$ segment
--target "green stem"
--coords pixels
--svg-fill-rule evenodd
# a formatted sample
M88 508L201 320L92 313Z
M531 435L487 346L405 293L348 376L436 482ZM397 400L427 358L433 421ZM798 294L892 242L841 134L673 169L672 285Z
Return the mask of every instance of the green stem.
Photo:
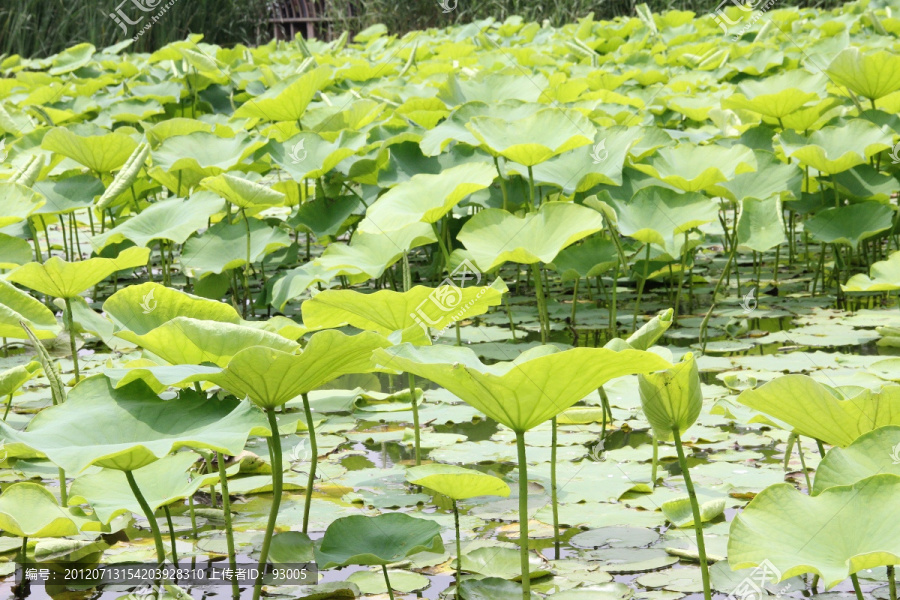
M176 546L176 537L170 511L168 505L163 507L166 518L169 531L171 549L172 561L177 566L178 560Z
M23 573L27 562L27 545L28 537L23 535L21 551L22 554L21 563L23 567Z
M554 537L555 559L560 560L560 538L558 508L557 483L557 417L551 418L551 448L550 469L552 512L552 516L554 531Z
M226 542L229 558L229 567L236 570L236 559L230 503L225 462L224 457L221 452L216 451L216 456L220 483L222 491L222 502L224 513Z
M80 376L75 337L74 322L71 305L71 298L64 298L66 327L69 333L70 340L70 350L73 362L75 382L77 384Z
M58 470L58 474L60 490L61 505L65 508L68 504L67 489L67 481L65 472L63 468L59 467Z
M812 486L808 470L806 466L805 460L801 444L801 441L799 435L796 440L796 444L798 453L805 478L807 486L807 494L811 494L812 490Z
M688 492L689 498L691 505L699 557L705 600L711 600L711 596L710 579L704 539L703 534L703 527L700 515L699 504L689 472L689 468L684 453L679 429L673 428L673 435L679 462ZM734 247L738 246L735 242Z
M384 577L386 585L390 600L394 600L394 596L391 584L388 575L387 566L383 564L382 567Z
M573 330L576 328L576 314L578 303L578 291L580 280L579 278L575 280L573 285L572 302L572 307L570 319L571 323L571 326Z
M310 445L310 462L307 486L305 494L304 514L302 528L303 533L307 533L311 504L311 499L316 477L318 455L317 442L311 409L307 392L300 395L303 402L309 437Z
M462 557L461 548L461 541L459 519L459 515L457 501L453 499L452 503L454 516L456 540L457 567L456 572L456 577L457 595L459 594L459 590L461 583L461 575L462 571L461 566Z
M525 433L517 431L516 436L519 478L519 515L520 537L520 558L523 599L530 600L530 586L528 525L528 493L527 470L525 443Z
M9 394L7 402L7 404L2 420L5 422L10 411L13 399L13 394Z
M408 372L408 379L411 398L413 420L414 436L414 442L415 464L417 466L421 465L420 446L420 430L419 417L416 393L416 383L414 374Z
M197 539L198 537L196 518L193 495L188 498L189 507L189 511L192 529L192 535L193 539Z
M817 439L816 438L817 447L821 458L825 458L826 451L823 444L821 440Z
M609 424L612 425L612 414L609 400L604 388L601 385L598 389L598 393L600 397L603 415L601 435L601 439L605 441L607 425L607 417L608 415Z
M242 312L245 319L247 315L247 304L253 305L250 301L249 275L251 264L251 236L249 222L243 207L240 210L245 225L246 233L246 263L242 272L243 284L245 292L245 297L244 306L242 306Z
M895 578L895 569L894 565L887 565L887 574L889 582L889 586L890 600L897 600L897 590Z
M449 271L450 259L450 253L438 228L436 223L432 223L432 227L443 257L445 266Z
M648 275L650 252L650 244L648 243L644 245L646 249L643 274L639 283L637 292L637 296L633 314L632 333L636 330L637 320L638 315L643 292Z
M536 263L532 263L531 268L534 279L536 295L538 307L541 336L541 343L546 345L548 341L549 317L547 310L546 299L544 293L540 266Z
M274 532L281 500L283 476L282 457L282 451L276 415L272 408L267 408L266 413L271 431L269 442L272 458L273 499L262 547L260 551L260 558L258 567L260 575L254 587L253 600L259 600L261 589L261 578L266 566L272 537Z
M502 175L500 171L498 157L494 156L494 161L495 167L497 171L501 189L503 201L502 208L503 210L507 210L508 204L508 198L506 184L505 180Z
M688 246L688 232L684 232L684 244L682 249L681 262L678 283L674 305L674 320L676 324L678 323L679 310L685 271Z
M864 599L857 575L855 573L850 575L850 578L852 582L854 590L856 594L858 600L864 600Z
M153 535L156 549L158 563L162 565L165 561L165 550L161 533L153 512L140 490L131 471L125 471L125 475L129 485L137 501L144 513L149 523L150 528Z
M515 327L511 310L511 307L509 299L509 294L504 294L504 302L506 309L511 334L514 341L516 340L515 333Z
M700 326L700 341L702 350L705 354L706 342L707 344L706 333L707 327L713 311L716 305L716 298L720 291L721 287L726 275L729 271L733 262L738 244L736 243L732 245L728 260L725 266L722 274L718 280L713 292L710 306Z
M656 485L657 480L658 462L658 441L657 437L654 432L652 439L652 456L651 479L651 485L654 490Z

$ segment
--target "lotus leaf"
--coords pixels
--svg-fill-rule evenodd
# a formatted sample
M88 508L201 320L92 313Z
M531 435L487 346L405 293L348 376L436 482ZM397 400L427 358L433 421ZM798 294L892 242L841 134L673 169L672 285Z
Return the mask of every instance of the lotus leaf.
M507 497L510 493L510 488L502 479L473 470L451 465L430 464L409 468L407 472L407 480L414 484L426 487L455 500L461 500L478 496L489 495Z
M25 286L47 295L59 298L71 298L87 290L117 271L145 266L149 257L149 248L129 248L124 250L114 259L97 257L77 262L68 262L55 256L41 264L36 262L28 263L8 274L8 280Z
M372 517L357 515L337 519L329 525L321 542L315 549L316 562L322 569L351 565L385 565L400 561L407 557L420 552L443 552L439 525L430 520L418 519L402 513L387 513Z
M54 494L41 485L33 482L19 482L5 488L0 496L0 529L19 537L63 537L76 535L84 531L98 532L103 530L101 523L94 518L87 516L78 508L61 508Z

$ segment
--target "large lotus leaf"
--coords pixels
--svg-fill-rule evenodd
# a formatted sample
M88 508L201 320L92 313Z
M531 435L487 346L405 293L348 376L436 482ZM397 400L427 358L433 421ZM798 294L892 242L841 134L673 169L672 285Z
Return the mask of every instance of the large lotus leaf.
M147 247L155 240L166 240L181 244L192 234L206 226L211 216L224 210L224 202L217 197L206 196L189 199L172 198L151 204L140 213L104 233L92 237L90 241L93 247L99 251L108 245L119 243L127 239L142 247Z
M887 386L876 392L866 389L857 391L856 395L844 399L838 391L824 385L805 375L786 375L777 378L756 389L744 391L738 398L738 402L790 424L797 433L840 447L847 447L862 434L887 425L900 425L900 386Z
M31 328L39 339L50 339L55 338L59 330L59 325L54 314L41 302L4 280L0 278L0 337L6 337L16 339L27 339L27 335L19 323L23 321Z
M409 556L421 552L443 553L443 545L438 524L430 520L414 518L403 513L388 513L372 517L360 515L338 518L329 525L320 544L315 547L315 558L319 567L325 569L350 565L385 565L400 561Z
M82 136L62 127L57 127L48 132L43 139L41 147L72 159L96 173L108 173L119 168L126 162L138 145L132 138L121 133L111 133L100 135Z
M837 126L828 126L811 133L808 137L791 130L784 131L777 136L781 147L786 156L795 158L804 164L826 174L835 174L867 162L870 157L892 147L892 137L890 133L870 122L863 119L855 119L843 125Z
M642 374L638 376L641 404L646 417L659 439L671 439L674 430L684 433L697 419L702 409L701 384L697 365L692 353L687 353L678 364L660 373Z
M838 189L842 196L857 200L875 200L887 203L897 188L897 178L882 174L875 168L867 164L862 164L851 169L844 171L833 176L833 183Z
M541 73L531 73L525 78L521 72L509 73L499 73L485 70L479 72L473 77L466 79L462 79L456 76L451 76L438 92L437 97L443 101L449 106L455 106L477 101L496 105L508 100L517 100L527 103L537 103L548 84L547 80Z
M609 203L614 207L618 217L618 228L621 233L644 243L656 244L674 256L680 256L680 250L684 242L684 233L696 227L716 220L718 215L718 204L710 198L695 192L680 193L660 186L651 186L639 190L629 202L611 199Z
M604 228L603 217L598 212L579 205L560 202L552 202L542 206L537 212L532 212L519 217L501 209L489 209L479 212L465 224L457 237L470 253L477 267L485 273L508 261L526 264L541 262L550 263L563 248Z
M308 105L317 92L325 87L331 79L331 67L322 66L301 75L295 79L280 82L267 90L262 94L250 99L237 109L234 114L235 118L241 118L254 117L268 121L287 121L296 122L301 119Z
M367 234L363 232L355 232L349 244L331 243L321 257L314 261L315 265L324 269L333 271L335 275L365 275L364 279L381 277L387 267L391 266L412 248L427 244L434 243L436 239L432 227L425 223L415 223L400 230L374 234Z
M736 174L754 170L756 162L752 149L739 145L734 145L728 148L717 145L699 146L692 144L681 144L672 148L662 148L642 162L633 164L634 168L650 175L676 188L689 192L701 191L733 178Z
M210 321L218 321L235 324L240 324L242 320L235 309L228 304L196 296L153 282L124 287L108 298L103 305L103 309L118 329L126 329L137 335L143 335L171 320L179 316Z
M104 529L99 521L86 515L78 508L61 508L53 493L38 483L28 482L19 482L6 487L0 497L0 529L13 535L21 537L63 537L76 535L84 531L100 532Z
M235 354L220 373L209 376L209 380L239 397L247 397L258 406L268 409L278 407L303 394L311 391L342 375L369 372L375 368L370 359L374 350L391 346L385 337L373 332L365 332L350 336L335 330L329 330L313 334L302 352L295 354L265 347L251 347Z
M125 368L108 368L103 370L103 374L111 380L116 389L138 380L142 381L148 385L157 393L161 393L170 387L185 387L198 382L203 382L208 380L209 375L219 373L221 368L214 366L182 364L176 365L159 365L150 359L141 359L127 363Z
M804 228L814 240L825 243L837 243L849 245L856 248L861 241L888 229L892 227L894 212L890 206L874 202L862 203L830 208L821 211L804 223Z
M436 346L417 346L407 343L389 349L376 351L373 358L384 367L413 373L437 383L487 415L516 431L524 432L559 414L611 379L631 374L645 373L670 367L669 363L655 354L637 350L616 351L600 348L575 348L561 352L554 346L539 346L521 353L514 361L485 366L471 349L464 347Z
M313 263L309 263L286 272L284 276L275 282L272 288L270 304L282 313L287 302L299 296L315 283L328 284L337 274Z
M848 47L839 53L830 64L826 71L836 82L847 87L855 93L871 100L876 100L900 89L900 55L887 50L880 50L864 54L858 47Z
M68 394L66 402L38 413L23 431L18 431L0 421L0 429L7 444L13 442L42 453L51 461L71 474L78 474L91 465L120 470L137 470L183 447L211 450L234 456L241 453L250 435L267 435L271 433L261 412L250 404L234 398L220 400L215 397L206 398L190 391L173 400L162 400L145 384L139 381L115 390L107 377L97 376L80 381Z
M212 177L207 177L200 182L201 187L210 190L236 206L245 209L253 209L257 211L265 207L279 205L284 202L285 196L269 187L228 173L223 173Z
M852 485L862 479L882 473L890 473L900 476L900 426L885 426L862 435L846 448L835 447L830 450L818 465L811 495L818 495L830 487Z
M425 132L420 143L421 150L425 156L436 156L441 154L451 141L462 142L471 146L478 146L480 142L465 125L476 116L486 116L501 117L507 120L512 121L530 116L542 109L540 104L510 100L511 101L486 103L481 101L474 101L458 105L453 111L448 118L433 128Z
M738 238L739 244L758 252L764 252L776 247L785 240L784 231L783 213L781 201L776 195L762 201L748 197L741 201L741 210L738 222Z
M320 177L331 171L342 161L354 155L366 142L366 136L363 132L343 130L334 141L326 140L313 131L304 131L280 143L273 141L269 142L268 150L272 160L290 175L293 180L299 182L306 178L312 179Z
M499 305L503 294L508 290L503 281L498 278L489 286L472 286L460 287L450 282L437 288L415 286L405 293L383 290L372 293L363 293L352 290L326 290L315 295L301 305L303 321L308 328L318 329L336 327L348 324L359 329L377 331L385 335L402 330L408 341L423 343L427 338L426 327L440 330L457 321L487 312L489 307Z
M862 274L853 275L842 288L845 292L880 292L900 289L900 252L893 252L887 260L875 262L871 267L869 276Z
M294 214L285 223L297 230L310 232L318 238L335 235L342 231L349 218L361 207L361 201L355 196L342 196L334 199L328 198L318 199L300 204Z
M778 197L783 200L801 197L801 187L803 180L803 171L795 164L785 164L770 152L756 151L757 171L741 173L728 180L715 188L721 191L725 197L736 202L749 198L761 200L766 200L772 197Z
M46 198L47 203L36 211L35 215L46 214L67 213L93 206L95 198L103 194L104 186L102 181L92 174L82 174L60 180L44 180L36 182L32 187L37 192Z
M197 131L189 134L170 137L151 153L153 164L166 172L185 170L191 170L208 175L216 175L235 166L266 143L262 140L253 141L245 134L240 133L233 137L222 137L203 131Z
M431 464L409 468L406 474L407 480L411 483L428 488L455 500L460 500L487 495L507 497L510 493L510 486L501 479L478 471L452 465Z
M0 399L12 394L20 388L26 382L41 372L41 364L35 360L27 364L14 367L0 372Z
M900 562L900 524L895 515L896 499L900 493L900 475L880 474L859 481L851 486L832 487L815 496L808 496L787 483L772 485L759 493L732 522L728 542L728 561L732 569L755 567L767 560L780 574L780 580L807 573L820 574L827 590L860 571Z
M592 144L595 133L595 126L579 111L548 108L541 110L530 116L512 121L494 117L481 116L472 118L466 126L481 143L493 153L525 166L533 166L546 160L553 156L580 146Z
M559 273L563 281L593 277L605 272L615 267L619 260L615 243L609 239L601 237L592 237L579 244L571 246L559 252L550 265L555 270Z
M280 228L270 226L264 221L252 217L247 222L229 223L223 221L216 224L199 237L193 237L184 244L181 260L185 273L192 277L209 273L218 273L241 267L247 263L247 247L246 240L248 224L250 231L250 262L257 262L267 255L279 249L290 245L290 239L287 233Z
M776 119L780 119L795 112L807 103L824 95L826 78L820 74L814 74L800 70L791 70L777 75L756 80L746 80L737 85L736 92L721 101L722 108L736 108L749 110Z
M0 182L0 205L3 209L0 213L0 228L23 221L40 208L46 203L46 199L25 186L18 183L6 182Z
M387 192L368 208L365 219L358 226L359 231L367 233L377 233L397 230L415 222L435 223L452 210L455 205L472 193L490 186L496 175L494 167L487 163L467 163L443 171L438 174L415 174L409 181L401 183Z
M132 247L124 250L115 258L105 258L97 257L82 261L68 262L56 256L52 257L42 264L34 262L22 266L10 273L7 279L53 297L64 298L71 298L92 287L116 271L141 267L147 264L150 252L147 248Z
M132 472L138 487L153 512L160 507L193 496L200 487L217 483L219 479L218 472L190 478L186 473L189 467L199 460L200 456L193 452L183 451L163 458ZM144 514L142 508L135 498L122 471L113 469L103 469L99 472L82 475L73 481L69 490L68 505L89 504L103 523L107 523L122 513Z
M169 320L145 334L139 335L129 330L116 331L116 335L138 345L171 364L193 364L212 363L223 368L233 356L242 350L255 345L290 352L297 348L298 344L277 334L250 327L217 321L202 320L179 316Z

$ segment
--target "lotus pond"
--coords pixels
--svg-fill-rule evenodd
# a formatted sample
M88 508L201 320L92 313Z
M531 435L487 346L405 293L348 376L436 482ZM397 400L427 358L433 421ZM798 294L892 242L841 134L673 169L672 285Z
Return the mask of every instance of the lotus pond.
M130 40L104 50L82 43L47 59L0 57L0 440L0 584L12 596L39 598L427 598L592 600L805 597L897 599L894 565L900 561L900 357L898 194L900 83L897 6L859 1L834 10L729 7L716 16L675 11L596 22L591 15L559 29L514 18L396 36L378 26L330 42L295 40L253 48L212 46L196 36L147 54L129 53ZM278 586L269 579L213 588L158 577L151 586L16 583L15 567L125 565L294 565L316 562L318 582Z

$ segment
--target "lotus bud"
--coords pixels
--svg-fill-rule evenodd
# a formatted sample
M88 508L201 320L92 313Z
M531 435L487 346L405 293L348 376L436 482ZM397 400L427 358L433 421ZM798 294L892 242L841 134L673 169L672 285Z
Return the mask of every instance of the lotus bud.
M702 406L702 398L698 368L692 353L686 353L681 362L666 370L646 375L638 375L640 396L643 410L654 431L655 436L663 440L671 440L673 428L682 433L691 426L699 416Z
M654 317L635 332L626 340L634 349L642 350L646 350L654 344L669 328L673 321L674 310L670 307Z

